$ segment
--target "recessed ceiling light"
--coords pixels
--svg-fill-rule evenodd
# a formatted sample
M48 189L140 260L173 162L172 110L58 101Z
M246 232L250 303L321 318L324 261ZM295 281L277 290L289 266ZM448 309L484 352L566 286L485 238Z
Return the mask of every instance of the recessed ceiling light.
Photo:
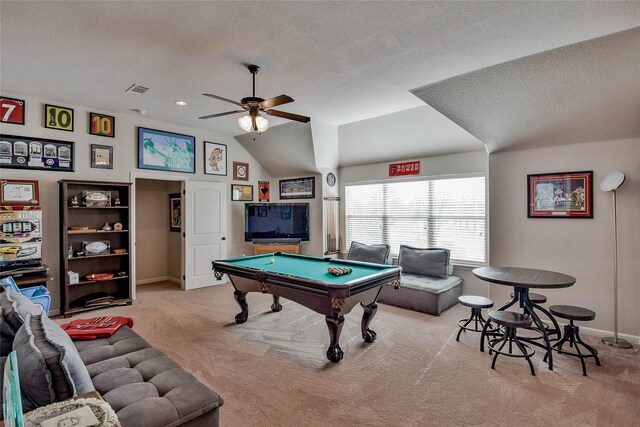
M177 100L176 99L175 104L181 106L186 106L187 104L187 102L182 100Z

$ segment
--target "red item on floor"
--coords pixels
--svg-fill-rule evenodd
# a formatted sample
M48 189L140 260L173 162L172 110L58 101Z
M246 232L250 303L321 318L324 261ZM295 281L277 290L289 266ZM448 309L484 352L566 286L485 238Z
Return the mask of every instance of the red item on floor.
M112 316L99 317L87 319L78 319L61 325L61 328L66 331L71 338L77 340L90 340L109 337L115 333L119 329L123 326L133 327L133 319L128 317Z

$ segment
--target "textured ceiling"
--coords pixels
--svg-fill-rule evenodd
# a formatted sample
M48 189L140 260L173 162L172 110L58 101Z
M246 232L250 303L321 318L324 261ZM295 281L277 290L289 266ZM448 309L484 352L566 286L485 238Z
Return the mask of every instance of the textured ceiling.
M250 95L251 78L244 65L253 62L263 67L257 79L257 95L266 98L285 93L297 100L281 109L312 117L311 126L317 120L337 126L366 120L387 115L424 106L422 101L410 93L411 89L532 54L636 27L640 21L640 2L346 2L130 2L97 1L89 2L0 2L0 89L4 93L32 96L124 114L135 108L147 110L149 118L236 136L239 132L234 115L202 121L196 117L234 109L233 105L201 96L204 91L235 99ZM448 148L452 138L407 139L394 141L394 157L406 157ZM426 121L436 119L433 111L427 110L422 121L394 126L423 134ZM434 123L440 134L461 133L456 123ZM339 142L345 156L362 146L358 139ZM123 93L134 82L151 88L144 96ZM364 149L361 154L361 162L379 153ZM188 107L174 106L175 99L186 99ZM287 121L270 117L273 126Z
M414 94L484 142L489 152L525 145L529 147L631 137L640 137L640 27L612 35L552 50L472 72L417 89Z
M259 136L248 133L234 137L260 164L270 175L277 177L301 175L318 172L315 161L315 157L310 125L294 122L290 122L269 129Z

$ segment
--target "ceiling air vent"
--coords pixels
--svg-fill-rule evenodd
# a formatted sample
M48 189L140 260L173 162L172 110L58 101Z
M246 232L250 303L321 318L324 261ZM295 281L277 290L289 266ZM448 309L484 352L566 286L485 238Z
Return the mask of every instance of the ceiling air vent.
M144 94L149 88L140 85L134 84L131 86L126 90L124 91L127 92L132 93L140 95Z

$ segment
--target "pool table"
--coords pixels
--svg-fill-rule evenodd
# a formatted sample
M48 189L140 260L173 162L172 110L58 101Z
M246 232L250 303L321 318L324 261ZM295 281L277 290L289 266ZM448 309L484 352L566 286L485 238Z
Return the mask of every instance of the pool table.
M272 311L278 312L283 308L278 299L282 297L298 303L325 316L330 338L330 345L327 352L327 358L333 362L339 362L344 354L339 345L339 340L344 320L344 315L349 313L356 304L360 303L364 310L361 325L361 333L365 342L372 343L376 338L376 333L368 327L377 310L377 299L381 289L386 283L391 283L397 288L400 283L400 267L276 252L266 254L213 261L213 268L216 279L221 280L224 274L228 275L235 289L234 296L242 311L234 317L237 324L247 322L249 310L245 295L249 292L270 293L273 297ZM352 272L340 276L336 276L328 272L328 267L349 267Z

